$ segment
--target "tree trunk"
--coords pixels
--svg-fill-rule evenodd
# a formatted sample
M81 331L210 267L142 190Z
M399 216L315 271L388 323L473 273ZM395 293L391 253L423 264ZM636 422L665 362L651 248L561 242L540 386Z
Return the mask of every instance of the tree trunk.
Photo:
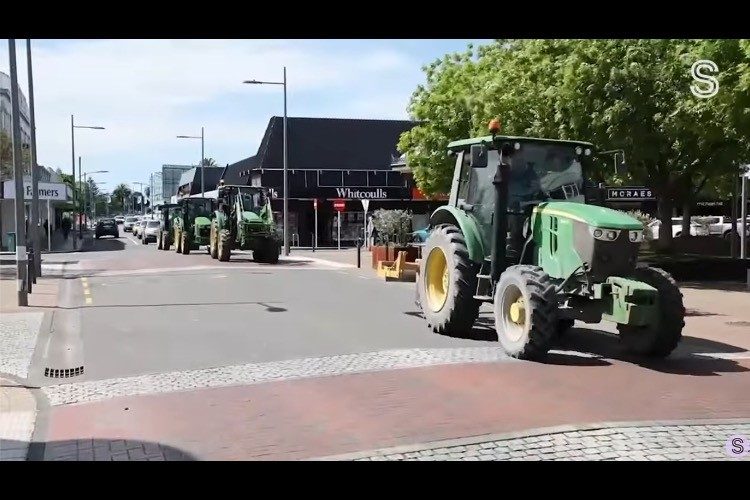
M672 216L673 202L667 195L661 195L658 200L658 211L660 223L659 232L658 244L657 246L660 251L670 252L672 249Z
M689 200L685 200L683 203L682 221L681 234L682 237L688 237L691 235L690 228L691 216L692 204Z

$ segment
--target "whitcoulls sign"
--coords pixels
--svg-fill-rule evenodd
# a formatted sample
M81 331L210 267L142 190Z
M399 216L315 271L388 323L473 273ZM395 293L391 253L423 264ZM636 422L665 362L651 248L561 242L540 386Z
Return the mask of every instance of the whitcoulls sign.
M656 198L652 190L644 187L620 187L618 188L607 188L607 200L616 201L644 201L655 200Z
M63 201L67 200L67 191L70 189L63 183L52 183L38 182L38 198L41 200L56 200ZM8 180L3 183L3 191L5 199L15 199L15 187L14 180ZM32 193L32 186L30 181L24 181L24 196L25 200L30 200L33 198Z

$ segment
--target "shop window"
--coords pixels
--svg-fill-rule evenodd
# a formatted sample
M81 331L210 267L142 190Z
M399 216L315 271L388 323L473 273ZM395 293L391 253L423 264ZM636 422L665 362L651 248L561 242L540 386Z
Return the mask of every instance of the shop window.
M371 187L387 187L386 171L368 171L368 185Z
M344 186L367 186L367 171L345 171L344 174Z
M319 180L318 185L322 187L341 187L343 180L343 172L334 170L319 170L318 173Z
M405 187L405 180L403 174L399 172L387 172L388 187Z

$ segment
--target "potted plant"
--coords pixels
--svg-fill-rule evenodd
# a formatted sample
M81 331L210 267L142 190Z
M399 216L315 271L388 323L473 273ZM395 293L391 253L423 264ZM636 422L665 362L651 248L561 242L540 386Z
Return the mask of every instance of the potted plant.
M407 260L412 262L417 258L418 248L408 246L411 230L412 213L408 210L391 210L379 209L373 213L373 226L376 232L375 244L372 248L372 266L376 270L380 261L395 261L399 251L407 251Z

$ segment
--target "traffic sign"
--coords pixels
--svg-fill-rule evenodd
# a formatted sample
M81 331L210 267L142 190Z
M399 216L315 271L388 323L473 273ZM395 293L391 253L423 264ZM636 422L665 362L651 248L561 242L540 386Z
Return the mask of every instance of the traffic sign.
M345 200L334 200L333 205L335 210L340 212L345 210L345 206L346 204Z
M367 212L369 207L369 204L370 200L368 199L362 199L361 201L363 208L364 211Z

